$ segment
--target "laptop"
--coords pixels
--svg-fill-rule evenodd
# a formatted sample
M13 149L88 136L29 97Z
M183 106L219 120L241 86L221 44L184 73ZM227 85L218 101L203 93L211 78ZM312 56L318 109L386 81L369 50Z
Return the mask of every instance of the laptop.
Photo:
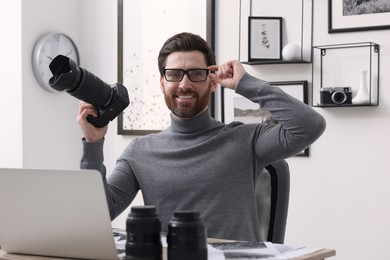
M119 259L115 243L101 174L94 170L49 170L27 169L8 169L0 168L0 244L1 250L12 253L84 259Z

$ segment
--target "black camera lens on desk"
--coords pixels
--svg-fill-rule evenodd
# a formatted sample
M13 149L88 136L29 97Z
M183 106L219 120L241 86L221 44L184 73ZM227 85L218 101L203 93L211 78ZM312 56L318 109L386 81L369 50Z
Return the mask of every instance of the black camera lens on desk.
M200 216L199 212L185 211L175 211L173 216L169 223L168 228L167 240L168 248L168 260L207 260L207 234L205 224Z
M162 246L160 234L161 230L161 223L157 215L156 206L133 206L126 220L126 231L127 235L126 248L126 260L162 260Z
M75 61L63 55L57 55L50 64L49 67L53 75L49 81L50 86L57 91L64 91L77 98L93 105L97 108L98 117L88 116L87 120L96 127L103 127L120 114L129 104L129 99L127 89L122 85L118 83L111 85L109 85L88 71L76 65Z

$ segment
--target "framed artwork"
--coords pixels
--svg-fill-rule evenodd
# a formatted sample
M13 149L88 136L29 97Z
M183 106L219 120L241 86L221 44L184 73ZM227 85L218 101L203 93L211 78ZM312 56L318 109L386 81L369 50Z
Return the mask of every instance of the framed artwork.
M170 125L170 112L166 105L160 86L160 76L157 63L158 54L162 46L167 39L175 34L187 31L199 35L208 41L209 45L214 49L214 12L215 0L184 1L170 0L145 0L141 1L123 0L118 0L118 82L124 85L128 91L130 102L129 106L118 116L118 135L143 135L159 132ZM210 112L212 116L214 105L210 105ZM213 102L213 96L210 101Z
M242 96L235 93L229 90L225 92L222 102L222 110L223 120L225 123L229 123L233 121L237 121L242 122L246 124L255 123L272 123L277 124L278 122L274 119L273 119L271 114L267 111L260 109L258 104L251 101ZM280 88L285 92L290 95L307 104L308 104L308 81L284 81L282 82L270 82L271 86L276 86ZM297 154L297 156L309 156L309 147Z
M282 17L262 17L248 16L248 61L269 60L282 60Z
M345 32L364 31L371 30L390 29L390 0L373 1L367 0L328 0L328 32L331 33Z

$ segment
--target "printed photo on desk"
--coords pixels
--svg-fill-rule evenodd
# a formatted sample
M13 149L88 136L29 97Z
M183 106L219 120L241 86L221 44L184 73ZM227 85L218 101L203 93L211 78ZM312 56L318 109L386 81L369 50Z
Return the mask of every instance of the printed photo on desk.
M228 90L224 90L222 97L222 114L224 123L229 123L233 121L237 121L242 122L246 124L263 122L264 123L272 123L277 124L278 122L272 118L272 114L267 111L260 109L258 104L254 103L240 95L236 94L232 91ZM308 104L308 81L284 81L282 82L270 82L271 85L276 86L280 88L288 94L307 104ZM297 154L296 156L302 156L309 157L309 147Z

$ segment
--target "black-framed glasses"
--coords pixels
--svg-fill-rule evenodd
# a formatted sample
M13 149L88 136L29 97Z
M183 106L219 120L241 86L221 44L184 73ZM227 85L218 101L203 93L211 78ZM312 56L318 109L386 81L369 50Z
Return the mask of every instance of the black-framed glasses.
M209 73L209 69L201 69L195 68L197 69L190 69L186 70L180 69L165 69L163 70L163 74L166 80L170 82L180 82L183 78L185 74L187 75L189 79L193 82L202 82L206 80Z

